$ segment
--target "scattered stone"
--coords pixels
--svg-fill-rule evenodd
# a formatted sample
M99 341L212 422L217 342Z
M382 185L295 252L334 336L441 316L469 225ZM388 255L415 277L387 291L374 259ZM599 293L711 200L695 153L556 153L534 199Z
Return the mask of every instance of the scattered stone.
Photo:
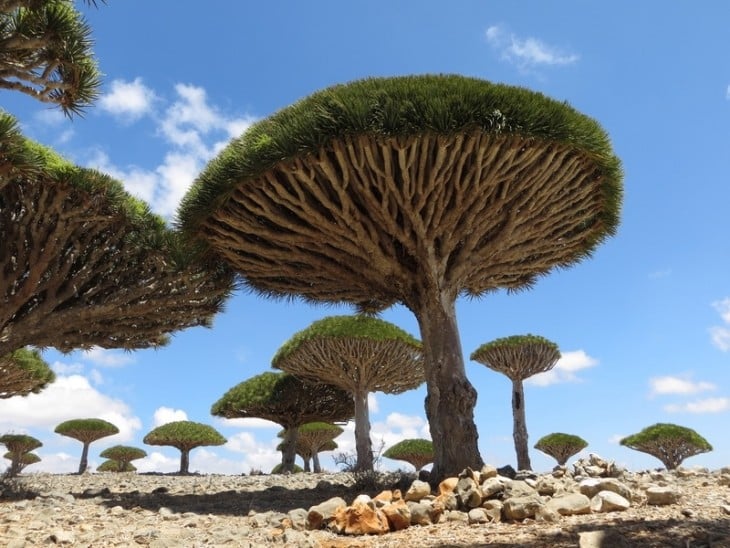
M610 530L591 531L579 533L579 548L633 548L633 546L621 533Z
M419 480L415 480L411 485L404 496L404 501L412 501L416 502L421 500L431 494L430 484Z
M629 501L620 495L612 491L604 490L596 494L591 500L591 511L602 513L602 512L621 511L628 509L631 505Z
M486 523L490 521L489 516L484 508L472 508L468 513L468 523L473 524Z
M677 503L681 497L681 493L678 488L670 486L653 486L646 489L647 500L647 504L656 505L668 505Z
M346 502L340 497L333 497L326 501L317 505L311 507L308 512L307 519L307 529L319 529L328 525L334 518L336 510L341 507L346 507Z
M482 502L483 496L478 484L472 477L464 477L459 479L456 488L456 497L461 507L466 510L472 509L480 506Z
M382 511L385 515L391 531L396 531L404 529L410 526L411 522L411 512L407 503L401 499L382 507Z
M377 508L374 502L367 497L367 501L361 494L351 506L338 508L335 512L332 528L335 532L350 535L386 534L390 529L389 524L385 514Z
M546 504L547 508L555 511L561 515L567 515L586 514L591 512L591 499L586 495L579 493L570 493L551 498Z
M511 497L504 501L502 512L505 519L510 520L521 520L534 517L538 507L544 504L538 495L529 495L527 496L519 496Z

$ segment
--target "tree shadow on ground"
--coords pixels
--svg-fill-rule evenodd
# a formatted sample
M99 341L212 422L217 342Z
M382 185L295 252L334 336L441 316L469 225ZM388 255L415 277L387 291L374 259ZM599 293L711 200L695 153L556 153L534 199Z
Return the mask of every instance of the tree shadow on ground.
M519 540L500 540L501 533L493 530L485 533L484 543L446 544L437 545L441 548L516 548L520 547L541 548L574 548L578 547L595 548L730 548L730 519L687 519L681 520L672 518L664 520L643 520L639 519L619 520L613 523L593 523L589 521L583 523L562 527L558 533L541 533L537 524L532 525L533 534L525 534L511 527L503 532L505 537L519 538Z

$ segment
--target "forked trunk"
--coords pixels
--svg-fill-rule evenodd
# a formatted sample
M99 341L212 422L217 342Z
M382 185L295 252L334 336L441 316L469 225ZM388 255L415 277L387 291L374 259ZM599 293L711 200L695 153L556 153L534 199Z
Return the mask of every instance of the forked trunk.
M457 326L454 301L444 294L437 298L425 299L417 315L422 340L427 388L425 407L430 429L434 451L433 466L429 480L432 485L436 485L446 477L458 475L465 467L480 469L483 464L478 447L478 434L473 415L477 397L476 391L466 377L462 350Z
M88 453L90 442L82 442L83 446L81 458L79 467L78 474L82 474L85 472L88 465Z
M522 380L514 379L512 381L513 388L512 395L513 423L513 436L517 460L517 464L518 470L531 470L531 466L528 447L528 434L527 434L523 384Z
M181 458L180 469L179 473L182 475L186 475L189 474L189 458L190 448L181 449Z
M292 473L294 470L296 455L296 444L298 436L298 427L291 427L285 429L282 445L282 451L281 472L284 473L288 472Z
M372 445L370 437L370 428L368 398L368 391L356 391L353 395L354 399L355 413L355 436L357 460L356 467L356 471L373 471L373 462Z

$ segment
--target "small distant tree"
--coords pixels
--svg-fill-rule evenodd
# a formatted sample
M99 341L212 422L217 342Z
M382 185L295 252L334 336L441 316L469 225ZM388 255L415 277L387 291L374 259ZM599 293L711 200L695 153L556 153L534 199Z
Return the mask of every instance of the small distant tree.
M189 473L189 454L192 449L203 446L214 446L223 445L227 440L216 430L212 426L190 421L174 421L160 426L149 432L143 439L143 443L150 445L171 446L181 451L181 457L179 473L184 475Z
M105 458L118 464L118 472L126 471L131 461L143 458L147 456L147 452L142 449L130 446L116 445L106 449L100 453L100 457Z
M26 467L41 461L41 458L36 453L28 452L21 454L19 458L12 452L8 451L2 456L6 459L11 460L11 467L6 474L11 477L20 473ZM17 473L12 472L14 462L17 462Z
M279 349L272 361L273 367L311 381L332 384L352 394L355 407L355 435L357 458L356 471L372 471L373 459L368 403L368 393L378 391L394 394L415 388L425 382L423 360L420 342L397 326L374 317L362 315L349 316L333 316L314 322L307 328L297 333Z
M481 346L472 353L471 359L507 376L512 382L513 436L517 459L518 470L531 470L528 446L528 437L525 412L523 380L532 376L552 369L561 356L558 346L554 343L542 337L528 334L508 337L497 339Z
M211 407L212 415L228 418L261 418L277 423L287 431L284 441L282 464L285 471L292 471L294 465L299 426L311 422L338 422L350 420L354 413L354 404L351 395L338 387L327 384L310 384L292 375L276 372L265 372L240 383L229 390Z
M283 463L279 463L273 467L270 473L273 474L297 473L304 472L303 468L298 465L294 465L291 471L285 470Z
M112 459L107 459L100 464L97 468L97 472L112 472L117 473L130 472L134 472L138 469L130 462L123 464L119 462Z
M0 358L0 400L16 396L23 396L33 393L37 393L55 380L55 375L37 350L22 348Z
M0 89L19 91L40 101L57 105L68 115L80 112L97 98L101 82L100 74L92 50L93 42L89 25L70 0L2 0L0 7Z
M31 436L22 434L6 434L0 437L0 443L4 445L8 451L5 457L11 460L11 465L7 472L7 475L13 477L20 473L23 467L32 463L23 464L26 454L43 445L41 441Z
M334 440L334 438L340 435L344 430L340 427L331 423L319 422L311 422L298 427L298 432L295 453L302 458L304 463L304 472L311 472L310 461L312 461L313 469L315 473L321 472L321 467L318 454L323 451L330 451L334 450L338 447ZM285 438L287 434L286 430L282 430L276 435L281 438ZM283 441L276 449L283 452L284 446Z
M90 444L99 439L119 433L119 429L113 424L102 419L94 418L86 418L84 419L74 419L66 421L58 425L55 429L55 433L75 439L83 443L83 447L78 472L80 475L86 471L88 464L88 452Z
M642 430L638 433L625 437L619 441L621 445L653 456L660 460L668 470L676 469L686 458L714 450L709 442L692 429L669 423L657 423Z
M555 459L560 466L565 466L568 459L588 446L587 442L578 436L564 433L551 433L540 438L537 442L534 447L539 450Z
M404 461L414 466L417 472L427 464L432 462L434 454L432 441L425 439L407 439L399 442L387 449L383 454L383 456L391 459Z

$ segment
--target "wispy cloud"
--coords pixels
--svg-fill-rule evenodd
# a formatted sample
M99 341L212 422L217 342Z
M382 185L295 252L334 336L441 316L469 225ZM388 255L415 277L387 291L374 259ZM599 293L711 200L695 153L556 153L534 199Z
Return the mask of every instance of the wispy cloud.
M669 404L664 406L664 410L669 413L685 413L700 414L717 413L730 410L730 398L708 398L704 399L680 404Z
M549 45L534 37L523 38L516 35L501 25L492 25L486 31L486 37L488 42L494 50L498 52L502 59L515 65L522 70L529 70L537 67L554 66L563 66L575 63L579 60L579 55L564 51L554 46Z
M660 279L669 277L672 273L672 269L668 268L664 269L651 272L648 274L648 278L651 279Z
M714 326L709 329L712 343L718 348L723 351L726 352L730 350L730 298L726 298L722 300L713 302L712 305L719 313L725 325L719 326Z
M686 395L715 390L717 387L712 383L701 381L695 382L687 378L683 378L671 376L662 376L649 379L650 391L650 396L663 395Z
M152 112L156 98L155 92L143 84L142 79L138 77L132 82L117 79L112 81L110 85L110 91L102 96L98 103L100 108L126 123L130 123Z
M84 360L103 367L121 367L135 362L135 358L131 354L120 351L104 349L100 347L94 347L88 351L84 351L82 355Z
M596 366L599 363L597 359L590 356L583 350L576 350L578 351L563 352L561 358L551 370L543 373L538 374L526 379L525 384L529 384L537 386L546 386L559 383L570 382L580 382L581 380L577 374L579 371Z
M98 150L93 151L87 165L105 172L122 181L129 192L147 202L156 213L168 218L172 217L180 201L204 165L224 148L231 138L238 136L257 120L252 116L233 117L227 115L211 103L204 88L188 84L176 84L174 100L165 107L165 102L160 95L145 87L139 77L132 82L116 81L112 86L112 92L102 100L102 108L116 117L128 120L148 115L157 127L157 135L163 139L168 148L157 167L148 168L132 165L121 167L115 164L106 152Z

